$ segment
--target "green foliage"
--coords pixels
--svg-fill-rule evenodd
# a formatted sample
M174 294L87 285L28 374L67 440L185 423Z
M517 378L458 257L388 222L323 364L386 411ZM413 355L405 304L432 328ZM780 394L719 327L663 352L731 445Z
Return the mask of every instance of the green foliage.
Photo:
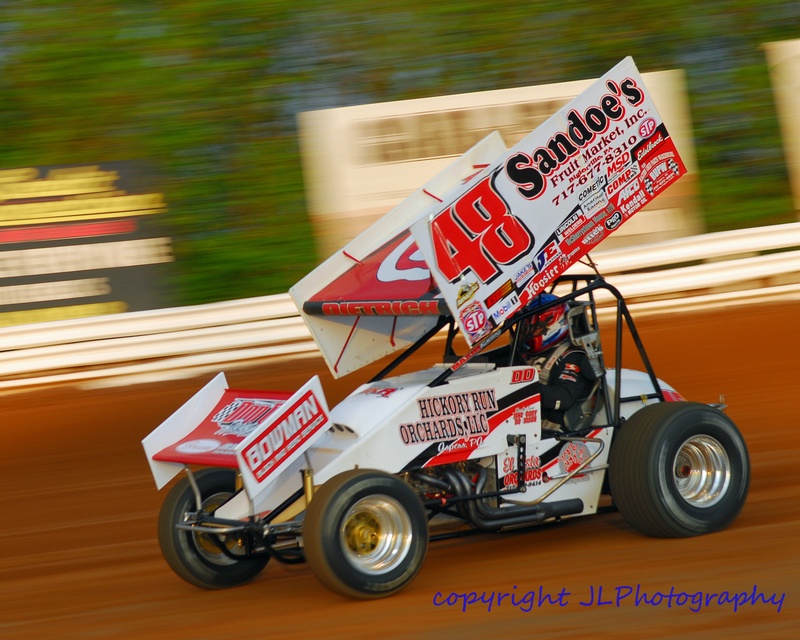
M375 3L358 0L291 2L284 0L202 0L161 2L156 0L0 0L0 128L0 167L141 159L152 165L171 208L165 223L175 240L179 303L199 303L284 291L318 262L305 209L295 118L298 111L596 77L630 54L642 71L682 67L687 72L700 168L701 196L708 229L713 230L786 221L794 218L762 43L799 37L800 6L790 0L746 0L700 3L685 0L509 3L464 0L434 3L416 1Z

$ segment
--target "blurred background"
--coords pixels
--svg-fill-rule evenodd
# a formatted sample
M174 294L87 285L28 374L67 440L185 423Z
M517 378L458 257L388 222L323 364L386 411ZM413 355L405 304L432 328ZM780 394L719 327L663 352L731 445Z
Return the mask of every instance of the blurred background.
M165 302L175 307L283 292L327 256L317 249L308 208L298 132L298 113L333 108L596 78L625 57L632 55L641 73L679 69L684 73L698 170L697 197L703 228L708 232L796 221L764 43L800 38L800 4L794 0L733 0L704 3L686 0L637 0L635 3L542 1L533 4L449 0L445 2L366 2L361 0L0 0L0 170L106 163L125 174L147 176L139 192L162 194L165 207L154 217L160 234L170 238L173 257ZM136 161L136 171L114 164ZM98 185L105 164L92 175Z

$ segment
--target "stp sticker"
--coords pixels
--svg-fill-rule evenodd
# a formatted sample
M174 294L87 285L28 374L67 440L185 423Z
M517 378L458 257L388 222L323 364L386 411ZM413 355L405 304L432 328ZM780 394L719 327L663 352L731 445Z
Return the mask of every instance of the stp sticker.
M640 125L638 130L641 138L647 138L651 136L655 131L657 127L656 121L652 118L646 118Z
M469 334L474 339L483 335L488 328L488 316L486 311L483 307L480 302L476 301L464 308L460 314L460 320L462 325Z

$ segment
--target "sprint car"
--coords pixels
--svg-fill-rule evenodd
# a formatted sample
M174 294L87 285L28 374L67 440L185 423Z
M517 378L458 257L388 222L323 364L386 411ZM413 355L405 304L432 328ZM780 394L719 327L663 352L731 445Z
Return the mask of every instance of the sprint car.
M187 582L210 590L244 584L260 574L271 558L284 563L306 562L323 585L355 599L388 596L407 586L421 568L431 540L467 532L498 531L598 513L605 504L617 509L631 526L648 536L692 536L722 530L736 518L746 498L750 472L746 443L722 406L689 401L656 376L622 294L599 274L587 252L686 171L632 61L628 58L509 151L495 132L482 141L293 287L290 291L334 378L395 355L380 372L330 409L317 375L296 391L231 390L220 373L142 441L159 490L183 473L166 495L158 520L158 540L168 565ZM539 371L521 360L520 323L549 305L532 310L529 302L546 290L568 305L569 341L587 353L598 382L568 413L562 426L541 420ZM426 343L440 346L442 357L428 368L399 373ZM532 192L549 189L559 171L576 187L547 200ZM608 366L600 333L613 331L613 366ZM638 369L624 367L632 350Z

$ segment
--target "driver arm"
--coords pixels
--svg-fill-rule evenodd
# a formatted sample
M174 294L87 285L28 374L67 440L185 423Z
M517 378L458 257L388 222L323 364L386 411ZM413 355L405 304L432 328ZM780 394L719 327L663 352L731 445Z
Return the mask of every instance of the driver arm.
M574 352L567 355L551 374L554 378L550 380L548 384L543 386L540 391L542 408L558 411L565 411L586 393L589 380L595 377L588 360L582 352Z

